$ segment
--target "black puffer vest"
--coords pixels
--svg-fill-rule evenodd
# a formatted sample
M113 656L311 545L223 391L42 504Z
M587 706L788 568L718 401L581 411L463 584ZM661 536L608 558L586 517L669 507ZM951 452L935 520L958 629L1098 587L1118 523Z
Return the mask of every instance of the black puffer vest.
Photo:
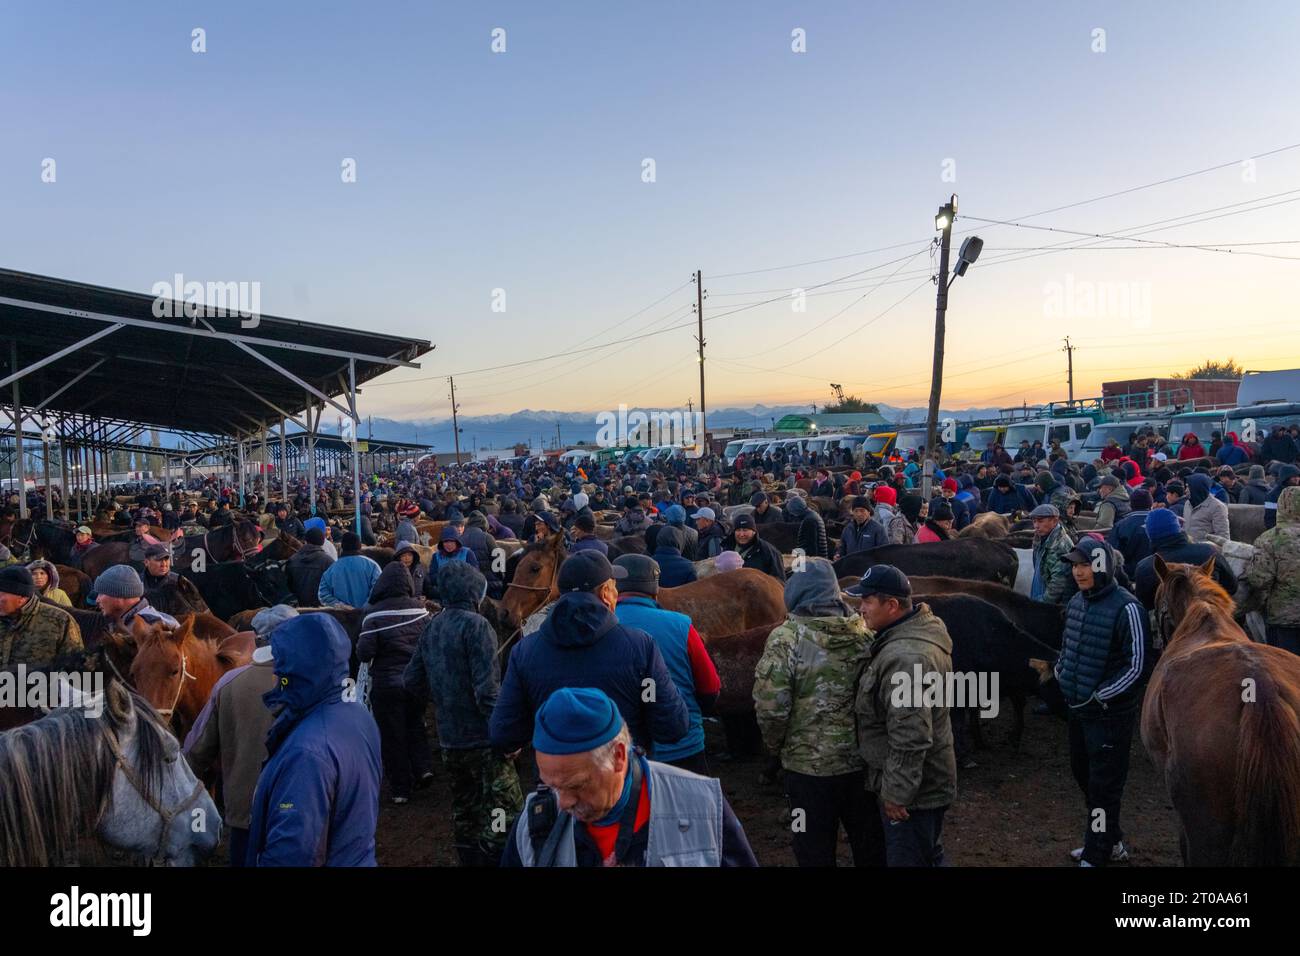
M1067 703L1076 707L1089 701L1097 690L1121 675L1128 665L1116 634L1120 617L1129 604L1137 604L1140 612L1146 614L1135 597L1112 580L1101 588L1075 594L1067 605L1058 676L1058 681ZM1122 710L1137 703L1141 699L1142 685L1140 681L1128 691L1109 701L1108 705L1111 710Z

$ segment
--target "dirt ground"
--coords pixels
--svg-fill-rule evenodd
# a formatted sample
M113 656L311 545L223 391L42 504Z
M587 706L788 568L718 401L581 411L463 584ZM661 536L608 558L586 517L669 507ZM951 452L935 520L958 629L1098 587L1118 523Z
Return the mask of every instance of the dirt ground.
M1024 739L1018 754L1006 743L1012 717L1005 711L983 728L986 748L976 753L977 767L961 772L957 799L945 820L945 851L952 866L1069 866L1068 850L1082 844L1086 807L1070 773L1065 722L1052 717L1027 714ZM760 864L767 866L794 866L785 799L779 784L765 785L758 780L763 762L759 757L724 762L713 756L725 750L720 724L706 723L711 765L748 836ZM451 844L449 792L439 762L437 781L405 806L393 807L384 795L377 834L377 857L381 866L453 866L456 861ZM1175 815L1136 732L1123 804L1123 826L1134 866L1179 866ZM840 864L851 865L847 844L841 840ZM532 773L531 760L522 760L520 773Z

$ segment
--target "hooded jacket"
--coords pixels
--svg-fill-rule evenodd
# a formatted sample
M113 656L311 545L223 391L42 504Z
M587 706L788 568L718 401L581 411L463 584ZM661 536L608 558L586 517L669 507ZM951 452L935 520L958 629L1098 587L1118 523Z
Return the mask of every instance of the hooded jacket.
M681 555L681 536L678 530L670 526L665 526L658 532L655 550L652 555L660 569L660 587L676 587L697 580L697 573L694 564Z
M1266 505L1269 496L1270 486L1265 478L1251 478L1240 486L1237 503L1245 505Z
M866 661L869 633L863 620L842 601L833 566L823 559L810 559L804 571L793 576L785 585L785 600L790 616L770 633L755 672L753 692L755 712L768 752L779 757L785 770L815 776L831 776L863 770L863 760L858 751L854 707L857 685Z
M653 523L642 508L638 507L629 510L615 525L615 533L620 536L632 535L644 532Z
M1079 716L1100 716L1109 711L1128 711L1140 703L1153 656L1148 627L1148 616L1135 596L1119 586L1112 574L1116 558L1109 546L1091 537L1084 537L1078 547L1093 558L1094 587L1073 596L1068 604L1060 654L1055 665L1055 673L1066 702Z
M831 555L824 522L820 514L800 498L792 497L788 510L789 519L800 522L796 535L796 547L802 550L806 557L820 557L827 558Z
M452 562L439 571L438 586L442 594L443 610L426 623L404 674L404 685L411 695L427 695L434 706L440 746L449 750L486 748L492 744L488 724L499 694L500 668L497 653L497 636L489 623L477 610L486 591L486 578L472 566L462 562Z
M867 767L866 788L886 801L912 809L935 809L951 805L956 793L956 765L949 707L927 702L923 686L916 687L915 674L944 676L952 671L952 641L942 621L933 614L928 605L921 603L908 615L876 634L868 647L868 655L855 700L858 747Z
M48 576L49 582L47 586L40 596L54 603L67 607L72 607L70 597L60 588L60 579L57 569L54 564L47 560L37 559L28 564L29 571L39 568L44 570Z
M379 731L372 716L346 683L352 646L342 626L327 614L301 615L275 628L271 637L275 674L281 683L263 698L275 717L267 736L267 758L254 793L248 845L248 866L374 866L381 768Z
M1255 552L1246 573L1247 580L1253 592L1261 599L1268 624L1279 627L1300 627L1300 486L1285 489L1279 500L1276 526L1259 536L1255 543Z
M1276 477L1276 483L1264 502L1264 518L1266 530L1274 527L1277 521L1277 512L1279 499L1291 479L1300 476L1300 467L1293 465L1281 465L1278 469Z
M417 596L413 579L402 563L394 561L385 566L371 593L369 602L364 607L360 634L355 648L358 661L371 663L371 676L376 688L397 689L403 688L403 676L429 616L421 598Z
M330 565L321 576L318 590L319 606L332 606L345 605L353 607L364 607L373 587L380 575L379 565L373 560L359 553L343 555Z
M737 542L734 529L724 542L725 549L735 551L740 555L744 567L759 570L784 584L787 578L782 554L775 546L761 538L761 531L755 529L755 536L747 546L742 546Z
M1208 475L1194 474L1188 478L1189 505L1184 508L1187 536L1193 540L1205 540L1209 534L1230 538L1229 514L1227 505L1211 494L1211 480Z
M554 690L563 687L592 687L604 691L616 705L627 724L633 741L648 751L657 743L672 744L686 735L690 725L687 709L675 686L654 640L643 631L622 625L599 598L589 592L567 592L558 599L540 630L523 638L513 650L490 723L492 743L500 752L511 752L531 741L535 714Z
M1225 437L1223 446L1218 450L1216 458L1220 465L1235 466L1249 461L1249 455L1245 448L1238 443L1238 437L1235 432L1229 432Z
M1218 548L1210 542L1190 543L1187 533L1180 531L1174 534L1159 537L1150 543L1150 553L1137 564L1133 575L1135 595L1148 610L1154 610L1159 581L1154 566L1154 556L1158 554L1168 563L1204 565L1206 561L1215 558L1214 579L1231 595L1237 590L1238 580L1227 561L1220 556Z
M1132 509L1129 488L1127 484L1121 482L1119 486L1113 488L1107 496L1099 500L1096 509L1096 522L1093 530L1106 531L1114 527L1119 521L1130 513Z
M1032 551L1034 575L1031 587L1031 599L1060 604L1064 603L1077 588L1068 564L1063 557L1074 548L1074 542L1063 525L1059 524L1044 538L1040 539L1035 535Z

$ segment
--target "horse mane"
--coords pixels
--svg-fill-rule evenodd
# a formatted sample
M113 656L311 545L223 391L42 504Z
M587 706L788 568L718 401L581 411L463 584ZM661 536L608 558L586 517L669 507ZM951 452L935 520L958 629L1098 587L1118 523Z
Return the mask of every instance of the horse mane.
M117 734L135 713L136 764L133 769L145 790L156 798L161 792L166 760L166 732L150 705L116 683L106 687L103 713L92 719L79 707L59 708L37 721L0 734L0 861L6 866L58 866L75 862L79 838L92 834L111 804L116 759L105 738L104 729Z

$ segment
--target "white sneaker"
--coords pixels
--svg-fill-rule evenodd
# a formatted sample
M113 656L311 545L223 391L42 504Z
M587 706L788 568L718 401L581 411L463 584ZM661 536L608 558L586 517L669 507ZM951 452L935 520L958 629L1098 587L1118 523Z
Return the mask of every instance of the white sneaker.
M395 805L403 805L409 803L409 797L396 796L391 798L391 803Z
M1129 862L1129 852L1121 840L1112 847L1111 858L1111 862ZM1070 856L1073 861L1078 862L1082 862L1084 849L1081 847L1070 851Z

